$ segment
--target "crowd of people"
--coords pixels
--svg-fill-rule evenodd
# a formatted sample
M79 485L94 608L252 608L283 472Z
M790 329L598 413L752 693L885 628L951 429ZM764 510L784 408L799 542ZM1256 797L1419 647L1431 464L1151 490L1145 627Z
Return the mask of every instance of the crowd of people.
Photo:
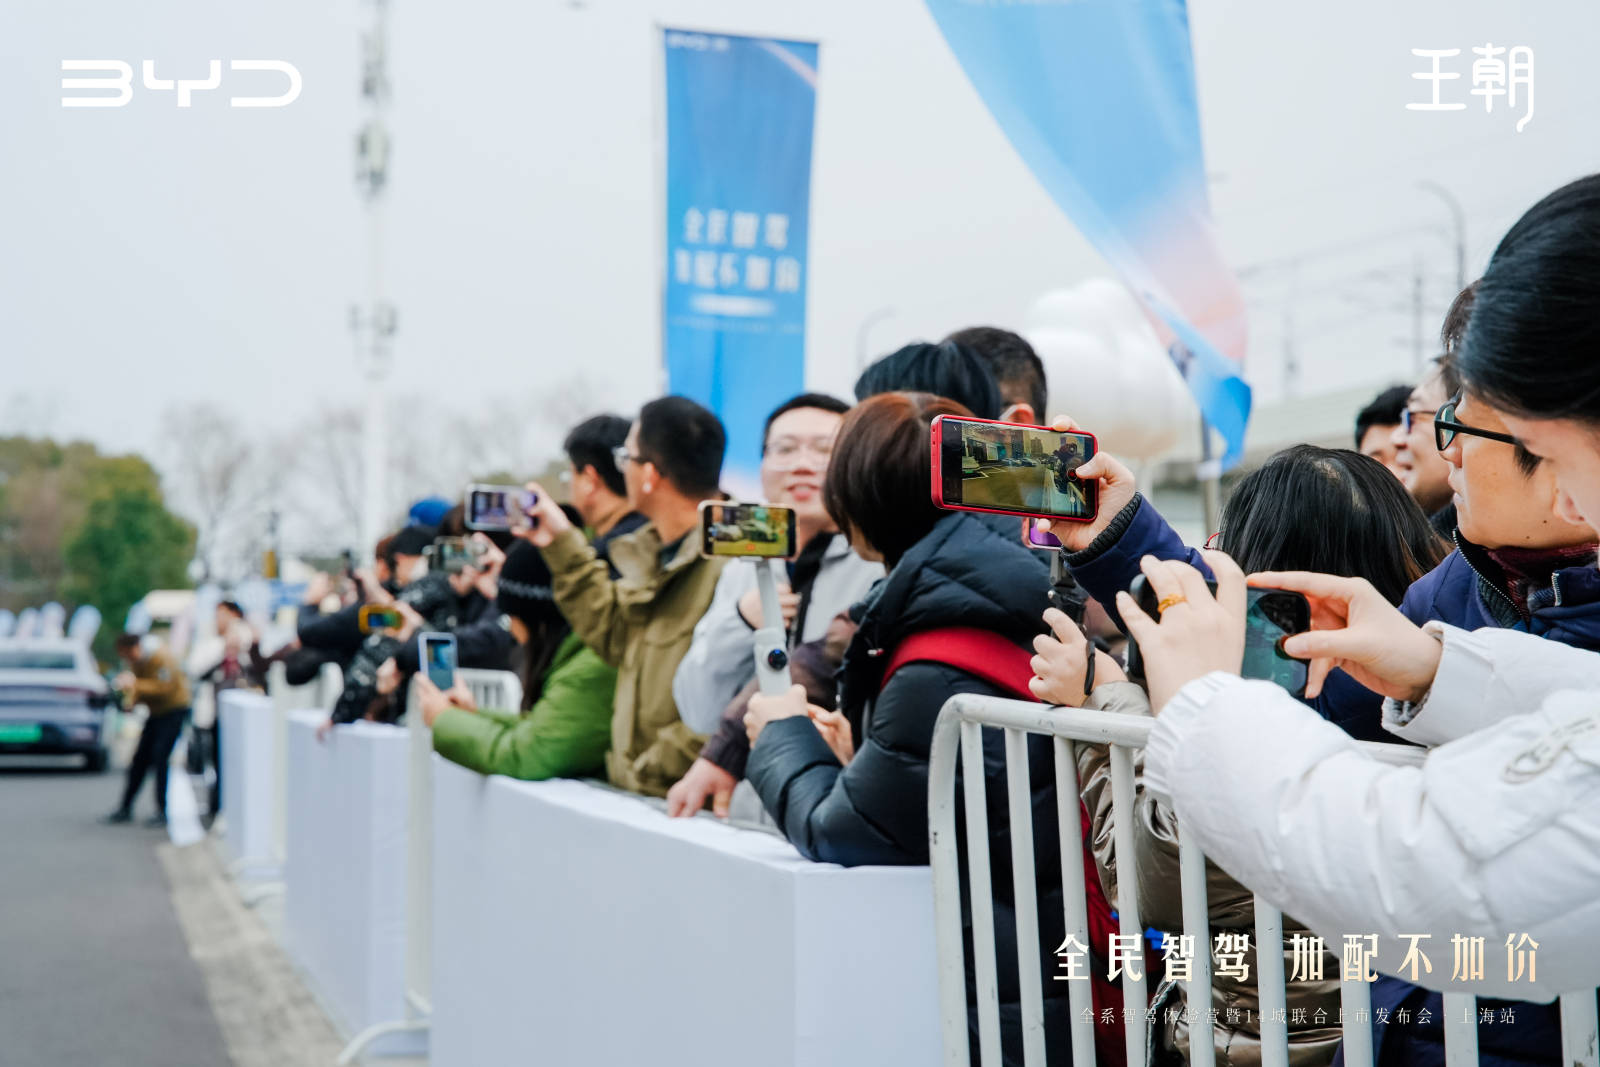
M1181 932L1177 828L1206 851L1211 935L1251 934L1255 892L1284 906L1284 955L1304 932L1478 934L1492 945L1523 931L1541 943L1539 999L1600 982L1600 719L1591 695L1600 681L1600 367L1593 309L1600 297L1600 176L1562 188L1528 212L1499 245L1484 276L1457 297L1441 329L1442 352L1419 383L1387 389L1356 417L1353 450L1294 445L1238 481L1207 549L1187 547L1114 455L1100 452L1075 472L1099 492L1093 521L1053 524L1066 570L1096 603L1087 629L1052 605L1048 555L1022 542L1017 517L938 508L930 498L930 425L941 414L1036 424L1048 418L1045 367L1020 335L986 326L897 350L860 375L853 403L811 392L784 401L767 417L759 476L765 502L794 509L797 550L790 561L706 557L696 535L700 502L720 498L726 434L716 414L680 395L580 421L565 439L564 503L535 483L523 529L470 533L461 506L429 501L376 547L373 567L318 581L285 658L292 683L337 662L346 682L328 723L399 721L411 684L439 754L472 769L522 778L601 777L620 789L664 799L669 816L727 815L741 790L807 858L847 865L928 863L928 754L939 709L956 693L1009 697L1156 718L1137 776L1133 856L1116 856L1108 750L1076 745L1098 1008L1129 1009L1154 1020L1154 1063L1186 1062L1191 1024L1181 983L1155 982L1150 1005L1127 1005L1103 976L1119 871L1138 870L1140 917L1160 932ZM1042 735L1027 740L1040 945L1016 944L1004 740L986 730L983 750L1005 1060L1021 1062L1020 967L1054 975L1064 931L1054 744ZM1303 593L1313 624L1282 647L1312 664L1304 696L1240 676L1247 584ZM1442 1065L1441 976L1412 985L1389 971L1372 988L1379 1064ZM1555 1005L1483 1000L1515 1022L1480 1027L1482 1061L1500 1066L1562 1062ZM419 667L419 634L453 633L461 667L513 670L522 682L521 708L480 709L464 686L437 687ZM1337 978L1290 984L1289 1062L1306 1067L1339 1061ZM1219 972L1213 983L1218 1063L1261 1063L1259 1004L1249 983ZM774 575L794 686L786 693L761 692L751 643L764 622L758 575ZM1049 1062L1070 1062L1066 984L1043 981ZM124 684L157 704L187 701L161 678L167 667L134 659ZM1378 761L1357 742L1436 747L1419 769ZM1095 1014L1104 1062L1121 1063L1121 1010ZM430 568L429 546L440 536L471 538L467 558ZM364 632L363 606L392 608L400 623ZM1143 676L1131 676L1119 651L1130 634L1142 650ZM1153 616L1127 593L1141 576L1160 598ZM245 670L234 648L216 677L237 680ZM1490 978L1480 992L1515 998L1520 988ZM160 768L160 730L139 758Z

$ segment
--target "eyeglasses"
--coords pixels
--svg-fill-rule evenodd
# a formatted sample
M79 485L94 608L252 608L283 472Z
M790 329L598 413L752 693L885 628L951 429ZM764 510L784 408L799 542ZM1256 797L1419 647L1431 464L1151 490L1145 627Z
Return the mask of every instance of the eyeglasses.
M626 445L618 445L612 451L612 456L615 464L619 471L628 463L641 463L645 461L643 457L629 452Z
M803 450L808 450L815 456L825 461L830 459L835 437L830 435L825 437L804 438L792 437L780 437L769 442L766 447L766 455L781 462L796 459Z
M1400 424L1403 432L1408 434L1412 431L1413 425L1418 419L1432 419L1436 418L1436 413L1422 410L1415 410L1408 408L1401 411Z
M1434 421L1436 445L1441 452L1448 448L1458 434L1466 434L1515 445L1519 443L1512 435L1477 428L1456 421L1455 413L1461 398L1459 396L1452 399L1438 409Z

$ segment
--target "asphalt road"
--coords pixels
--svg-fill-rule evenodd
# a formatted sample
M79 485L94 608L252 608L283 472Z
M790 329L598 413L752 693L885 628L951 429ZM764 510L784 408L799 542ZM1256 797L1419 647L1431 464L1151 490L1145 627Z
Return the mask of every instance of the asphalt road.
M87 775L74 770L23 770L0 768L0 994L0 1065L21 1067L229 1067L230 1060L206 996L201 974L189 953L172 904L168 883L154 851L166 832L138 825L104 826L95 820L115 807L121 775ZM151 813L150 784L146 784L136 809L140 819Z

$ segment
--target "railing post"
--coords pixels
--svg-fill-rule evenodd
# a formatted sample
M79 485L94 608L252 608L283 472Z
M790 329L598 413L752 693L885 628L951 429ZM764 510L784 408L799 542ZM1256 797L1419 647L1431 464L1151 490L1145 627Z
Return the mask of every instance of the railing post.
M1215 1067L1215 1044L1214 1029L1209 1013L1213 998L1210 935L1205 856L1180 829L1178 836L1183 931L1194 938L1195 948L1191 965L1191 979L1184 984L1186 1002L1191 1012L1189 1025L1190 1045L1190 1067Z
M1053 739L1054 750L1065 926L1066 935L1086 948L1090 943L1080 809L1080 789L1073 746L1067 739L1058 736ZM1067 980L1073 1062L1078 1067L1096 1062L1093 1003L1091 979Z
M1138 909L1138 879L1134 830L1136 792L1132 750L1123 744L1112 744L1110 748L1113 806L1113 834L1117 863L1117 905L1120 934L1125 940L1132 936L1140 948L1136 977L1132 965L1123 968L1123 993L1125 1013L1131 1009L1136 1014L1136 1022L1132 1025L1125 1024L1125 1041L1128 1064L1144 1064L1146 1037L1145 1014L1148 1008L1143 931Z
M969 897L971 906L974 948L980 1056L981 1067L997 1067L1001 1062L1001 1038L999 1026L997 968L986 800L986 779L981 726L974 722L964 721L960 724L962 776L966 825Z
M959 748L960 722L952 707L947 704L937 719L930 749L930 863L934 895L935 928L944 1067L970 1067L964 951L961 912L955 802L956 762Z
M1287 1067L1287 1023L1286 984L1283 959L1283 920L1281 911L1257 895L1254 899L1256 943L1257 978L1262 1067Z
M1031 785L1027 751L1027 735L1019 729L1005 729L1006 775L1012 867L1013 894L1024 1062L1027 1067L1044 1067L1046 1054L1043 1014L1042 979L1035 963L1040 942L1031 807Z

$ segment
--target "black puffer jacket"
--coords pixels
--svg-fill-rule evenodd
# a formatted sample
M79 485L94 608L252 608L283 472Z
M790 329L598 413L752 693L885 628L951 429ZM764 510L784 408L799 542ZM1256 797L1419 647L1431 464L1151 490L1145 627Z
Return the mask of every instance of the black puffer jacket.
M929 752L935 721L947 698L959 693L1010 696L964 671L936 663L912 662L897 671L879 693L882 673L898 643L915 633L950 627L974 627L997 633L1024 648L1044 629L1041 614L1048 605L1049 575L1044 560L993 525L967 513L951 513L908 552L858 607L860 626L840 667L840 708L851 719L857 741L854 759L842 768L807 717L779 719L766 725L749 757L746 775L790 841L808 858L845 865L919 865L929 863L928 798ZM1041 944L1030 948L1043 974L1050 1062L1070 1063L1065 983L1050 980L1058 962L1052 954L1064 938L1053 748L1048 737L1028 738ZM1003 735L998 730L985 730L986 793L1003 1027L1008 1061L1020 1061L1017 960ZM974 975L970 934L967 940L969 1002ZM963 884L963 910L970 930L970 916Z

